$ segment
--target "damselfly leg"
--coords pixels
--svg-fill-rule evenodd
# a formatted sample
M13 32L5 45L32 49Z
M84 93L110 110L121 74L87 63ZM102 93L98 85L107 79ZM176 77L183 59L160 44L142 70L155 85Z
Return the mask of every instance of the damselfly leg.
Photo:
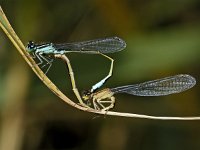
M100 110L106 111L113 108L115 103L115 97L113 96L109 97L111 98L103 99L93 99L93 104L95 109ZM101 107L98 106L99 104L100 106Z
M39 61L39 63L37 63L38 66L42 65L41 68L45 68L43 67L48 66L45 72L45 74L47 74L52 65L52 63L54 59L52 58L49 57L51 56L44 56L44 54L40 52L36 52L34 53L35 55Z

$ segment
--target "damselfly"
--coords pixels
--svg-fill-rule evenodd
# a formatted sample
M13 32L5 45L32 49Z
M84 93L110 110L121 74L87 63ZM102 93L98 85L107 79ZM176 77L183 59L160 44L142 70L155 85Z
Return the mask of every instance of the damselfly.
M82 95L82 98L86 101L92 101L94 109L101 110L108 110L114 107L115 99L114 94L121 93L125 93L138 96L162 96L182 92L191 88L196 84L196 82L195 78L189 75L185 74L181 74L179 75L178 75L167 77L160 79L149 81L143 83L130 85L122 86L114 88L106 88L100 91L94 92L88 91L84 91Z
M65 55L63 54L74 52L90 54L99 54L105 57L111 61L111 65L109 73L107 76L93 86L92 85L91 92L92 92L99 88L104 84L106 80L112 76L113 66L113 59L106 55L104 54L110 53L114 53L123 50L126 46L126 42L121 39L117 37L112 37L108 38L98 39L88 41L69 43L60 44L48 43L40 44L36 44L30 40L26 48L29 53L38 58L39 62L37 65L44 65L41 67L48 65L46 72L47 73L52 65L53 60L55 55L58 54Z

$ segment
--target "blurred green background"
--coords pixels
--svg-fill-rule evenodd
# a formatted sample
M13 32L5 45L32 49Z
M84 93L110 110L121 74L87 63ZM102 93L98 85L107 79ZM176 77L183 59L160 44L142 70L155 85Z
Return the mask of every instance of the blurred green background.
M182 73L190 74L197 79L197 85L191 90L184 93L162 97L138 97L122 94L116 95L116 106L113 111L120 111L160 116L200 116L200 97L199 90L200 70L200 0L143 0L139 1L133 0L39 0L32 1L22 0L0 0L0 4L16 32L25 44L30 40L38 42L51 42L58 43L80 41L113 36L119 36L127 42L127 47L124 51L108 55L115 59L113 77L106 83L105 87L113 87L121 85L132 84ZM68 149L73 150L86 149L105 150L109 149L122 150L178 150L200 150L200 121L161 121L105 116L99 116L77 110L63 102L48 89L36 76L16 50L4 33L0 30L0 142L0 150L61 150ZM74 71L77 85L80 90L88 89L107 74L109 70L110 62L99 55L76 54L67 55L71 61ZM72 91L68 73L63 61L57 60L53 65L48 74L51 80L70 98L77 101Z

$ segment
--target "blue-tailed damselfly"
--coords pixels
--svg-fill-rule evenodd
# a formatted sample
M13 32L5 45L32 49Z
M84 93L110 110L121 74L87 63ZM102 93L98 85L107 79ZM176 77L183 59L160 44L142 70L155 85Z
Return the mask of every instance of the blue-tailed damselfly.
M110 53L114 53L123 50L126 46L126 42L121 39L117 37L110 37L108 38L98 39L80 42L69 43L59 44L50 43L36 44L30 40L26 48L29 53L38 58L39 62L37 65L43 65L42 67L49 65L48 70L47 68L46 73L48 72L51 66L54 59L54 56L58 54L62 55L73 52L91 54L99 54L107 58L111 61L111 65L110 70L108 75L100 81L94 85L92 87L90 91L92 92L99 88L104 84L106 80L112 76L113 66L113 59L106 55L104 54Z

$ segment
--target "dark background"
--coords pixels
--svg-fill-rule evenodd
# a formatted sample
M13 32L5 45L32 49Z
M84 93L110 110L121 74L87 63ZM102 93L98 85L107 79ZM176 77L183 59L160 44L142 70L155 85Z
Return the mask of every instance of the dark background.
M200 102L199 85L200 77L199 73L200 65L200 0L194 0L100 0L37 0L33 1L21 0L0 0L1 5L17 34L25 44L30 40L38 42L49 42L60 43L86 40L114 36L119 36L127 42L127 49L118 53L108 55L115 59L113 76L104 87L115 87L121 85L132 84L182 73L194 76L197 80L197 85L192 89L184 93L161 97L139 97L123 94L116 95L116 105L113 111L119 111L160 116L200 116ZM0 32L0 135L0 149L5 150L59 150L68 149L73 150L86 149L105 150L109 149L122 150L126 149L143 150L190 150L200 150L200 121L160 121L118 117L102 116L80 111L66 104L54 94L39 80L13 46L1 29ZM109 61L98 55L90 55L74 53L67 55L71 61L74 71L77 84L80 91L88 89L107 74L110 66ZM51 80L69 97L77 102L72 90L66 67L61 60L57 60L53 65L48 74Z

